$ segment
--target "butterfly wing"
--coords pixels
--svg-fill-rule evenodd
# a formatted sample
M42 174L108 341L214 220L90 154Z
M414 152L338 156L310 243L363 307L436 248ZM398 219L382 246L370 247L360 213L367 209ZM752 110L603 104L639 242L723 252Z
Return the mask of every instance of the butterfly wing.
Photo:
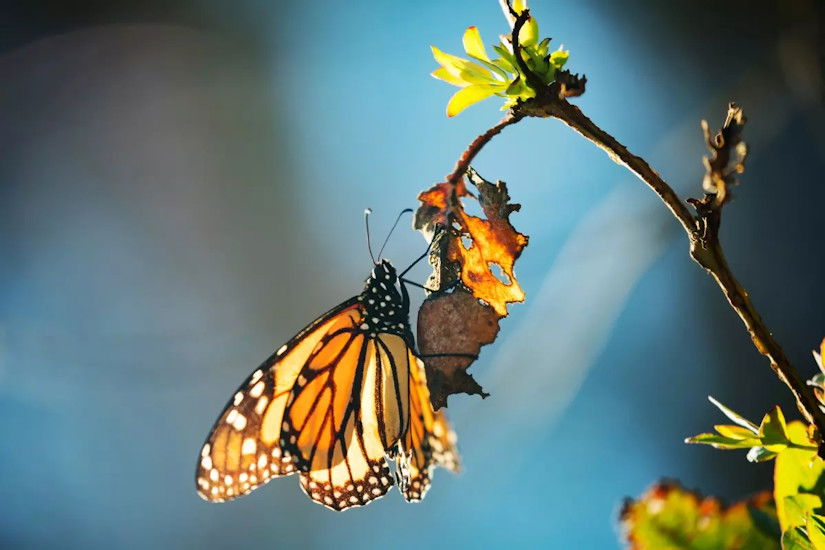
M332 336L330 344L311 356L298 377L284 415L282 446L295 458L301 469L301 486L310 498L334 510L340 510L363 505L385 494L395 482L384 457L394 448L407 429L409 418L409 349L405 337L389 333L369 334L359 325Z
M423 499L430 486L432 470L438 465L455 473L460 470L459 457L456 446L456 436L449 424L443 411L434 411L431 404L422 362L410 352L411 378L410 425L403 443L402 451L396 458L401 477L400 489L406 501L415 502Z
M324 314L279 349L247 378L230 400L214 425L202 449L196 473L197 492L206 500L220 502L244 495L273 478L294 473L297 468L292 456L285 452L280 445L284 411L294 385L302 370L311 358L319 355L319 348L326 355L337 342L336 336L341 329L355 326L361 316L357 298L353 298Z

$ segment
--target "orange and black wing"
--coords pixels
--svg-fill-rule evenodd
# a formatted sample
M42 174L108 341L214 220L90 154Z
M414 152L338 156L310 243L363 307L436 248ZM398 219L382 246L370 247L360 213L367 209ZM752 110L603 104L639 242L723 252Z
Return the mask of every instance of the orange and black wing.
M411 391L410 402L410 425L402 446L402 451L396 458L401 480L400 490L407 501L414 502L422 500L430 487L432 471L438 465L455 473L460 470L459 458L456 446L456 437L449 424L443 411L434 411L431 404L423 365L420 360L410 352Z
M338 335L342 329L351 327L360 322L361 314L357 299L353 298L324 314L280 348L247 378L230 400L214 425L202 449L196 473L197 492L206 500L220 502L244 495L273 478L294 473L297 466L292 456L281 447L281 435L285 409L297 380L307 364L315 357L337 355Z
M406 432L409 420L410 380L409 348L404 337L389 333L368 333L360 322L351 327L342 329L331 335L329 343L313 354L299 374L284 414L282 445L295 459L301 471L301 486L310 498L334 510L340 510L363 505L384 495L395 482L384 455L393 450Z

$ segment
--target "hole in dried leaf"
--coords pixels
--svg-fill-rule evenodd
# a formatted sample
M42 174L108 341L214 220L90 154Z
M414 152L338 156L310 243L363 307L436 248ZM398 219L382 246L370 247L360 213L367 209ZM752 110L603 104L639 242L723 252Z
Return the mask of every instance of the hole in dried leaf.
M498 279L504 284L508 286L511 284L510 277L504 271L501 265L495 262L489 261L487 265L490 272L493 275Z
M473 245L473 241L471 237L470 236L465 234L466 235L461 235L461 241L465 249L469 250Z

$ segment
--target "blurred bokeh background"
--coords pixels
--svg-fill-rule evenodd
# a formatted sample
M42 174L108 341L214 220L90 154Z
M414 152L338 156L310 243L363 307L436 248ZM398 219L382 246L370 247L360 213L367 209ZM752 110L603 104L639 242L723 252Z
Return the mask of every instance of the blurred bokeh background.
M392 2L49 1L37 0L0 6L0 548L210 548L243 547L361 548L486 547L617 548L617 513L623 497L637 495L662 475L733 500L770 485L770 466L746 464L743 454L684 446L682 439L722 419L705 398L709 393L754 419L777 402L793 415L793 406L714 285L688 258L685 239L653 194L601 152L555 121L529 120L504 131L474 164L486 179L505 179L522 210L512 221L532 239L517 268L528 303L513 306L498 338L472 369L491 398L452 397L448 413L459 435L465 471L456 477L439 470L425 503L407 505L396 492L365 508L336 515L307 500L294 479L277 480L243 499L223 505L206 504L195 495L192 470L203 439L228 395L259 362L317 314L358 291L370 267L362 228L364 207L374 208L374 232L381 236L401 208L414 207L416 193L441 179L470 140L500 117L492 100L447 120L443 110L452 88L427 76L435 67L428 44L460 54L463 28L476 24L488 42L507 29L495 0ZM723 238L731 263L790 356L807 377L815 368L809 351L825 336L824 288L825 131L822 4L815 0L658 2L651 0L532 1L542 32L572 51L569 68L589 76L586 96L575 100L591 117L646 159L685 196L699 194L703 148L699 119L718 125L731 98L746 107L751 161L724 219ZM394 234L387 256L402 266L424 251L424 240L409 229Z

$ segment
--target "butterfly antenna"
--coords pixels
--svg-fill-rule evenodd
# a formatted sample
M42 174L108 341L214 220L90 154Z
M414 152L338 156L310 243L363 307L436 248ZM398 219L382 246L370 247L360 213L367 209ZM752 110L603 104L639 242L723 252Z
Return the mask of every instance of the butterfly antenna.
M369 225L369 215L373 212L369 207L364 211L366 234L367 243L369 254L374 264L377 264L375 257L372 251L371 245L371 241Z
M406 213L410 213L414 210L407 208L401 211L397 217L394 223L380 249L378 254L379 260L385 247L388 241L394 230L398 224L402 216Z

